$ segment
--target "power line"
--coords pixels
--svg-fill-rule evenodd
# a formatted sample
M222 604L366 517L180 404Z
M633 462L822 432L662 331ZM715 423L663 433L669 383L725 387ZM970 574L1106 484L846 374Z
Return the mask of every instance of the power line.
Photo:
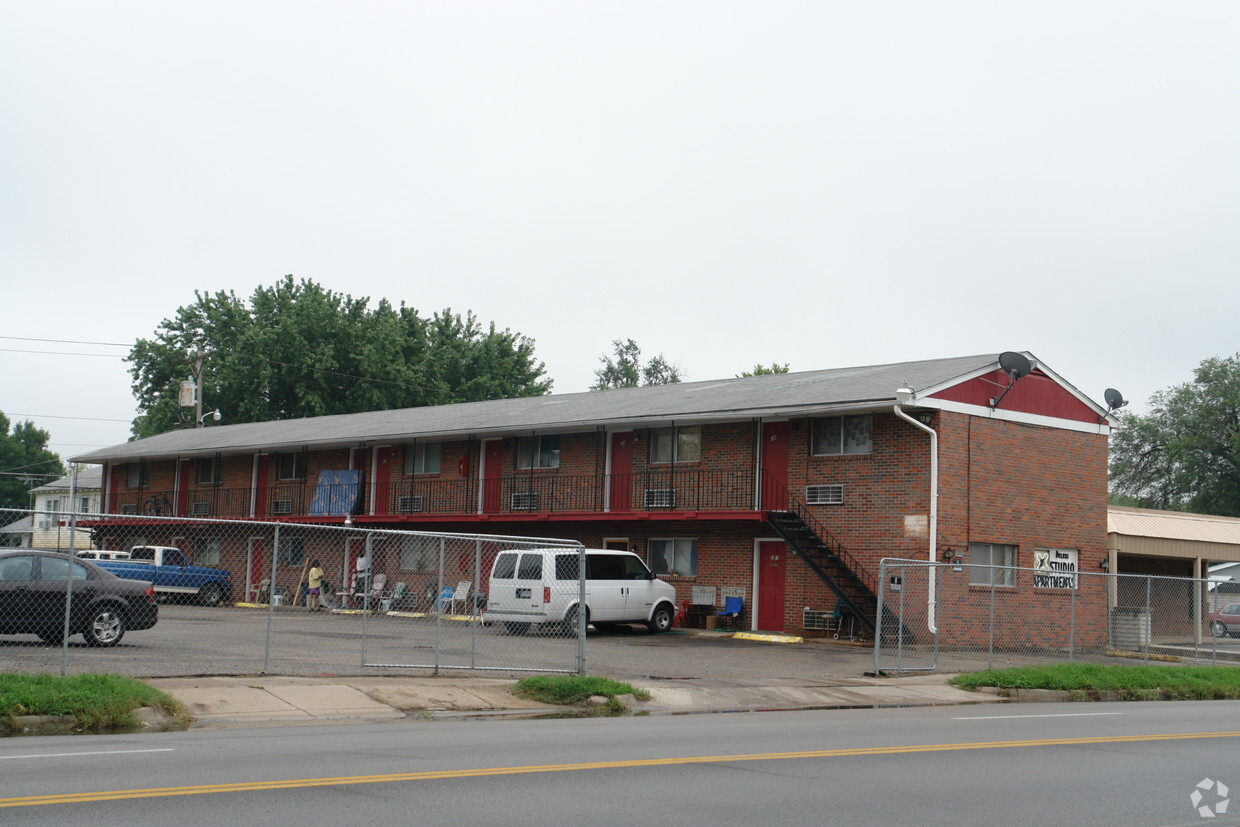
M84 353L53 351L29 350L5 348L0 348L1 352L10 352L34 354L59 355L82 356L91 356L115 359L123 359L126 357L113 354L91 353Z
M127 419L97 418L93 417L85 417L46 415L8 412L3 412L10 417L27 417L43 419L48 418L88 421L118 422L129 423L133 420Z
M101 342L70 340L50 339L26 337L8 336L0 335L0 339L8 339L12 340L75 344L126 347L132 347L133 343L123 343Z

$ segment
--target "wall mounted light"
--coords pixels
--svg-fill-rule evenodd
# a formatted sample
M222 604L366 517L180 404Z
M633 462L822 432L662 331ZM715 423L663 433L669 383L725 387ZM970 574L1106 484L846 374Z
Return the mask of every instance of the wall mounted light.
M913 416L925 425L930 425L934 418L934 412L930 411L922 411Z
M1100 569L1105 572L1105 571L1109 571L1109 559L1102 559L1100 562Z

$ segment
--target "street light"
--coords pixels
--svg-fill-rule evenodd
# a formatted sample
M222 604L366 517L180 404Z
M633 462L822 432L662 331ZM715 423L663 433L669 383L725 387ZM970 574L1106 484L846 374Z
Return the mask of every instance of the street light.
M221 411L217 408L216 410L204 414L198 418L198 428L204 427L204 422L207 417L212 417L215 422L221 421Z

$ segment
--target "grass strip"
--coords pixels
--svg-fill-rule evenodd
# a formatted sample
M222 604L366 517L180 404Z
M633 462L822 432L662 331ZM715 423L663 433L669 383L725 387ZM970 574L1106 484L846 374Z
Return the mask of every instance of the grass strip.
M1123 697L1142 698L1163 697L1180 700L1240 699L1240 667L1225 667L1170 665L1128 666L1079 663L1066 663L1007 668L962 674L951 679L950 683L971 690L981 687L994 687L1000 689L1048 689L1092 693L1111 692Z
M535 676L518 681L512 688L513 693L519 697L530 699L545 703L559 705L580 703L593 696L602 696L610 698L621 695L631 695L638 700L648 700L650 696L646 690L636 689L630 685L607 678L590 676Z
M138 681L113 674L89 674L66 676L0 673L0 723L7 724L10 731L15 731L14 719L20 716L72 717L72 730L98 732L133 729L138 725L133 713L141 707L153 707L170 718L185 719L185 712L179 703L168 695Z

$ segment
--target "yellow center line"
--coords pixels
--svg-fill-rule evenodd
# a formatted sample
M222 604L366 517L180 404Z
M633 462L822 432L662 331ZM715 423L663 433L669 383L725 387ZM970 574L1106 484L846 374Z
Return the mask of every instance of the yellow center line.
M103 801L305 788L345 785L385 783L608 769L793 759L910 754L951 751L1051 746L1229 738L1240 738L1240 731L1184 733L1025 740L859 748L792 752L680 757L672 758L432 771L233 783L34 796L0 799L0 808Z

